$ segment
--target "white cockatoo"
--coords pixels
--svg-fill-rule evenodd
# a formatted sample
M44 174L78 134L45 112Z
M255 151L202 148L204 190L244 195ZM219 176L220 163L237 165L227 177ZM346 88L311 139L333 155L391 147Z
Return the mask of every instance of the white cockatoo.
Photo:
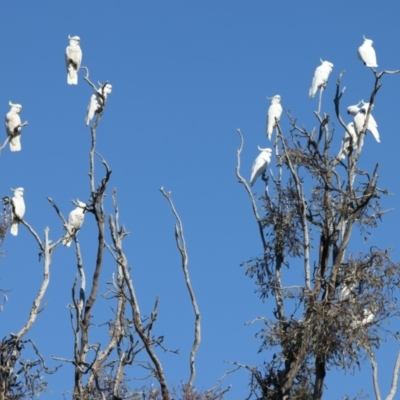
M13 104L10 100L9 103L11 110L6 114L5 121L6 130L9 142L10 142L10 150L13 152L21 150L21 132L23 126L28 125L28 122L21 123L20 115L22 108L21 104Z
M279 121L282 113L282 107L280 103L281 101L281 97L280 95L276 95L271 98L266 97L268 98L267 99L271 100L271 104L268 110L267 116L266 131L267 136L270 141L271 139L273 129Z
M347 110L349 114L354 116L354 126L357 136L361 132L364 126L365 121L369 106L369 103L365 103L362 99L362 107L358 107L358 105L350 106ZM377 128L377 124L374 118L370 112L368 120L367 130L371 132L377 142L380 143L380 136ZM371 112L373 108L373 104L371 110Z
M363 312L363 317L364 317L361 322L362 327L363 326L368 324L372 322L375 316L374 315L369 309L364 309Z
M357 150L358 137L355 130L354 123L355 122L351 122L347 125L347 129L343 138L340 151L337 157L339 160L343 160L349 153L350 151L350 147L352 147L354 152L358 151ZM363 138L362 137L359 144L361 150L363 143Z
M374 48L371 46L373 45L373 41L369 39L365 38L363 34L364 42L358 49L358 56L361 61L368 67L370 67L374 68L378 67L377 63L376 54Z
M77 207L71 211L69 215L66 234L62 242L63 245L69 247L71 244L73 236L77 234L82 225L84 221L84 214L86 210L86 204L78 200L77 201Z
M373 322L375 316L372 311L366 308L366 309L363 310L361 316L351 323L351 327L354 329L361 326L364 326Z
M272 149L268 148L263 149L258 146L258 148L261 152L255 160L252 169L250 181L250 186L254 186L253 185L257 178L263 174L271 161Z
M70 42L69 46L67 46L66 51L66 57L67 79L67 83L71 85L78 85L78 73L81 65L82 57L82 52L80 46L80 37L76 36L71 37L69 34L68 38Z
M108 95L112 92L112 85L108 83L104 84L100 84L100 88L91 96L87 111L85 120L87 126L93 118L96 113L100 112L102 108L104 108L105 103Z
M319 88L323 90L325 88L328 81L329 76L334 66L333 64L327 61L322 61L324 60L320 59L321 63L321 65L316 68L312 82L309 92L309 94L310 98L314 98L314 97L316 93Z
M24 193L24 189L21 187L14 189L10 189L14 192L14 196L11 200L12 217L10 233L16 237L18 233L18 225L20 221L23 217L25 213L25 205L23 197Z
M346 283L348 284L344 284L339 298L341 302L342 301L348 298L350 294L354 289L356 287L356 283Z

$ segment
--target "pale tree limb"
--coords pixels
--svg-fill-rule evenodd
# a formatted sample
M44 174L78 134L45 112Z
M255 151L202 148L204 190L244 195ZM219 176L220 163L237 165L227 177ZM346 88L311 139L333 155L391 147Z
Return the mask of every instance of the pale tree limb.
M397 390L398 378L400 366L400 350L399 350L396 361L395 366L393 372L393 376L391 385L391 389L389 394L386 399L387 400L393 400L395 395L396 395Z
M201 337L201 316L194 292L190 280L188 266L188 257L184 235L182 222L171 198L171 192L166 193L162 186L159 190L169 203L172 211L177 221L175 225L175 235L176 243L181 255L182 261L182 268L184 275L186 284L190 297L195 317L195 321L194 340L190 354L190 377L187 386L190 392L195 378L195 357L200 345Z
M262 242L264 255L264 262L268 276L269 282L275 282L274 277L269 267L268 262L268 257L269 247L266 241L264 233L264 228L263 224L262 219L259 215L254 197L246 180L242 176L240 171L241 165L241 155L243 148L244 143L244 139L240 129L237 129L237 132L240 138L240 145L237 151L237 164L235 169L237 177L239 181L245 188L250 198L254 215L257 222L258 227L260 236ZM283 321L284 317L284 307L282 297L282 291L280 279L280 273L278 272L275 277L277 278L278 282L278 288L273 290L274 296L276 303L280 321ZM277 132L277 138L280 131L280 127L278 123L276 126Z
M114 221L113 217L109 215L109 225L115 253L114 258L118 263L121 268L127 289L127 298L131 307L132 315L132 321L149 357L154 365L151 369L159 383L161 388L162 400L170 400L170 396L166 379L163 367L153 348L154 341L152 339L145 331L142 324L142 320L133 282L131 277L127 259L122 249L122 240L127 234L123 227L119 229L118 221ZM116 202L114 202L114 207L116 207ZM115 191L113 196L115 200Z
M379 391L378 372L378 366L375 360L374 354L372 350L368 347L366 347L366 350L368 354L371 363L372 369L372 373L373 383L375 395L377 400L381 400L380 389Z
M307 220L307 206L302 183L298 176L297 172L295 170L287 150L285 142L280 129L279 124L277 127L279 137L280 137L284 153L290 170L295 183L298 201L299 201L299 211L300 217L303 233L304 242L303 246L304 252L304 268L306 288L311 292L311 283L310 260L310 245L309 230Z
M45 293L49 283L50 277L50 271L51 257L49 247L50 249L50 244L48 236L49 229L47 226L44 231L44 244L43 248L44 252L43 269L43 280L41 286L37 295L33 303L28 320L18 333L16 336L16 340L18 341L30 330L34 323L40 310L40 305ZM41 241L37 236L37 240ZM26 223L23 224L27 225Z

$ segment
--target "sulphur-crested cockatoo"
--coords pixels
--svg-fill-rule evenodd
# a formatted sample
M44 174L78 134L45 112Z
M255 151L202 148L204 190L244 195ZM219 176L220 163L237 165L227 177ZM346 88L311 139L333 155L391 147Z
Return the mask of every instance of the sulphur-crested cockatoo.
M86 204L78 200L77 201L77 207L71 211L69 215L66 234L62 241L63 245L69 247L71 244L73 236L77 234L83 223L84 219L84 214L86 210Z
M369 39L365 38L365 36L363 36L364 40L364 42L358 49L358 55L359 59L363 61L363 62L365 66L374 68L378 67L377 63L376 54L374 48L372 47L373 43L373 41Z
M101 87L92 95L89 103L85 120L87 126L93 118L95 114L100 112L103 108L105 104L107 97L112 91L112 84L107 83L99 86Z
M16 237L18 233L18 225L20 221L23 217L25 213L25 205L23 197L24 193L24 189L21 187L14 189L10 189L14 191L14 196L11 200L12 219L10 233Z
M66 51L66 57L67 79L67 83L71 85L78 85L78 73L81 65L82 57L82 52L80 46L80 38L77 36L67 36L71 43L67 46Z
M271 104L268 110L267 116L266 133L269 140L271 140L273 129L279 121L282 113L282 107L280 103L281 101L281 97L280 95L276 95L271 98L266 98L271 100Z
M372 322L375 316L374 315L370 310L366 309L364 309L363 312L363 316L364 318L362 319L361 324L363 326L368 324Z
M342 301L349 297L350 293L352 293L352 292L356 286L356 283L346 283L348 284L344 284L344 285L341 292L340 296L340 300Z
M365 121L367 112L368 112L369 104L362 101L362 107L358 107L358 105L351 106L347 108L348 113L354 116L354 126L357 136L361 132L364 126ZM380 143L380 136L377 128L377 124L374 118L370 112L368 120L367 129L374 137L377 142ZM371 112L373 108L373 104L371 110Z
M258 146L258 148L261 152L258 156L254 162L252 169L250 181L250 186L254 186L253 185L257 178L263 174L271 161L272 149L268 148L263 149Z
M13 104L10 100L9 104L11 109L6 115L5 122L6 130L10 144L10 150L14 152L21 150L21 132L23 126L28 125L28 121L22 123L19 115L23 107L19 104Z
M334 66L333 64L327 61L322 61L324 60L320 59L321 63L321 65L316 68L312 82L309 92L309 94L310 98L314 98L314 97L316 93L319 88L322 90L325 88L328 81L329 76Z
M337 157L339 160L343 160L349 153L350 151L350 147L352 147L353 151L355 152L357 151L357 147L358 137L355 130L354 126L354 122L351 122L347 125L347 129L344 136L343 141L342 139L341 149ZM361 150L363 143L363 138L362 137L359 144Z

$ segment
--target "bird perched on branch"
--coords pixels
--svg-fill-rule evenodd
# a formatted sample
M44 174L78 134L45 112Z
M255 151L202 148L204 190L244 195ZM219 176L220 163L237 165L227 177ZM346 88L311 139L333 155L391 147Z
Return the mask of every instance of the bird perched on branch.
M258 177L265 173L266 169L271 161L272 149L268 148L263 149L258 146L258 148L261 152L258 156L254 162L252 169L250 181L250 186L253 186L254 183Z
M356 133L358 137L364 126L369 106L369 103L366 103L361 99L362 107L358 107L358 105L349 106L347 110L349 114L354 116L354 125ZM368 120L367 129L374 137L377 142L380 143L380 136L377 128L378 128L377 124L374 118L370 112ZM375 105L371 105L371 112L374 106Z
M112 85L108 83L102 84L99 83L100 87L97 92L93 93L90 99L85 120L87 126L93 118L96 113L100 113L103 108L104 108L107 97L112 91Z
M374 48L371 46L373 45L373 41L369 39L365 38L363 34L364 42L358 49L358 56L361 61L368 67L370 67L374 68L378 67L377 63L376 54Z
M276 95L271 98L266 97L268 98L267 99L271 100L271 104L268 110L267 116L266 133L269 140L271 140L273 129L276 126L280 119L282 112L282 107L280 103L281 101L281 97L280 95Z
M78 200L77 201L77 207L70 212L68 220L66 236L63 239L62 244L65 246L70 247L73 236L77 234L82 225L84 221L84 214L86 210L86 204Z
M315 95L318 89L319 89L323 90L326 86L328 81L329 76L334 66L333 64L328 61L324 61L320 58L321 64L321 65L316 68L312 82L309 92L309 97L313 99Z
M28 124L27 120L22 124L19 114L21 113L22 107L20 104L14 104L9 100L9 105L12 109L6 114L5 121L6 130L10 144L10 150L13 152L21 150L21 133L22 127Z
M354 123L355 122L351 122L347 125L347 129L343 138L340 151L337 157L339 160L343 160L349 153L350 151L350 147L352 148L355 153L357 151L358 137L355 130ZM359 145L361 150L363 144L363 138L361 138Z
M82 59L82 52L80 46L80 37L76 36L71 37L69 34L68 38L70 42L69 46L67 46L66 51L66 57L67 79L67 83L71 85L78 85L78 72L80 68Z
M25 213L25 205L23 197L24 193L24 189L21 187L15 189L11 189L14 193L14 197L10 200L12 218L11 225L10 233L16 237L18 233L18 223L22 220Z

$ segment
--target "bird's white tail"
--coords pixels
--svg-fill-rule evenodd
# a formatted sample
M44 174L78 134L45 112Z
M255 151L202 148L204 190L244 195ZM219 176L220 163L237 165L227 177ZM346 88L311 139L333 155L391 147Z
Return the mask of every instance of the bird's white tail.
M68 234L67 234L62 241L62 244L65 246L70 247L71 245L72 237Z
M10 151L14 152L22 150L21 149L21 144L20 139L19 137L15 137L10 140Z
M78 78L77 71L74 69L70 67L68 70L67 79L67 83L71 85L77 85L78 83Z
M15 236L17 236L18 232L18 223L12 223L11 226L10 233Z

